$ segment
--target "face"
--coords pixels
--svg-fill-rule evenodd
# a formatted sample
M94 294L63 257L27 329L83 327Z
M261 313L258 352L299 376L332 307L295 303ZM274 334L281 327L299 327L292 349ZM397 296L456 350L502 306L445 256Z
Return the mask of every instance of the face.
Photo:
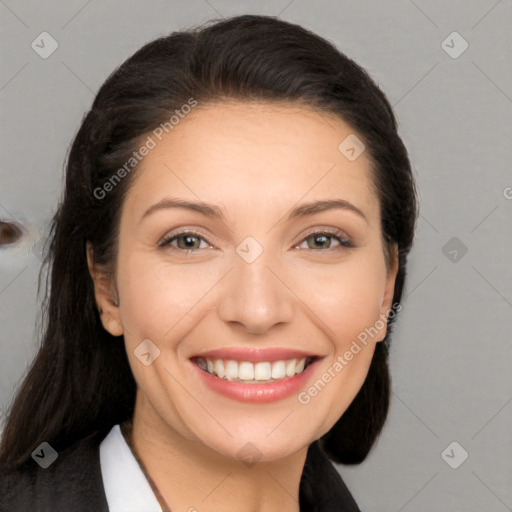
M385 317L391 305L395 275L394 265L386 266L382 241L378 199L372 187L369 156L365 152L350 161L337 147L354 132L348 124L301 106L236 103L221 103L197 107L154 147L140 163L122 209L114 287L120 304L116 306L95 277L97 299L105 328L115 335L123 334L129 360L138 388L135 415L170 435L233 459L240 457L249 441L263 460L275 460L297 452L327 432L347 409L366 377L376 343L385 336Z

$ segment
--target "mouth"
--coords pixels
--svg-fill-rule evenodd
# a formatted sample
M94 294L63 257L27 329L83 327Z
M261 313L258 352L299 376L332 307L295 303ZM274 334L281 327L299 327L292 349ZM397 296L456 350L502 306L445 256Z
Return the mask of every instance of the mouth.
M215 377L229 381L247 384L258 384L273 383L281 381L285 379L294 377L304 372L319 357L311 356L276 360L274 361L262 361L254 362L243 360L203 357L193 357L191 360L205 372Z
M199 381L199 386L238 402L262 404L292 397L308 384L317 371L325 356L303 352L304 351L282 347L268 347L264 348L244 347L226 347L195 354L189 357L189 361L196 370Z

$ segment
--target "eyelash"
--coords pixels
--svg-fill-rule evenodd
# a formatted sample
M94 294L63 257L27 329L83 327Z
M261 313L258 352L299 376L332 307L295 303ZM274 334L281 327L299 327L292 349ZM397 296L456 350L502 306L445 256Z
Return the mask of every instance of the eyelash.
M336 240L339 244L338 246L330 247L326 249L309 249L313 251L323 252L331 250L336 250L336 247L341 249L346 248L353 248L354 245L348 238L344 237L342 232L338 230L333 230L323 229L325 230L314 231L306 235L296 247L300 245L308 239L313 236L325 235L332 240ZM163 248L170 247L174 250L188 253L192 253L202 249L201 248L191 249L182 249L171 245L173 241L178 239L179 236L186 235L190 235L205 242L211 246L207 239L200 234L192 231L184 231L167 235L158 243L158 247Z
M354 246L352 242L347 238L344 235L341 231L335 229L331 230L325 229L311 232L306 235L298 245L300 245L304 242L309 238L315 236L324 235L331 239L336 240L339 244L337 247L340 249L353 248ZM326 249L310 249L316 251L323 251L336 250L336 247L330 247Z
M196 238L200 239L211 245L206 239L206 238L199 234L191 231L182 231L184 232L172 233L165 236L157 245L162 248L169 246L174 250L188 252L194 252L200 249L182 249L175 247L171 246L172 241L177 240L178 237L184 235L191 235Z

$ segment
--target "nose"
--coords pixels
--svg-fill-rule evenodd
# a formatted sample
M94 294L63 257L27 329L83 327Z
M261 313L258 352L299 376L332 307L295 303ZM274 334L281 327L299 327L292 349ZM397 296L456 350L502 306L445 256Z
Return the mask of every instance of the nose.
M293 295L283 282L277 277L280 273L275 270L276 266L266 257L265 252L255 261L248 263L237 256L235 262L235 268L229 273L229 277L222 291L222 297L218 304L218 315L223 321L233 325L240 325L247 333L260 334L269 331L272 327L290 322L294 315Z

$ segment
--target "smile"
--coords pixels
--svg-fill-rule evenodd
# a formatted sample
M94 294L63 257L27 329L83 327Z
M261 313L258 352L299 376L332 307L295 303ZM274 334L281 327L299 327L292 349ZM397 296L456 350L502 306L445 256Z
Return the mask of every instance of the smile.
M189 360L199 379L199 384L203 389L241 402L252 403L264 403L284 399L297 394L312 378L325 356L285 347L226 347L193 354Z
M241 382L246 384L271 383L279 381L283 379L292 377L303 372L313 361L312 357L293 358L274 361L261 361L254 363L247 361L240 361L229 359L199 357L195 359L196 364L203 370L213 376L230 381Z

